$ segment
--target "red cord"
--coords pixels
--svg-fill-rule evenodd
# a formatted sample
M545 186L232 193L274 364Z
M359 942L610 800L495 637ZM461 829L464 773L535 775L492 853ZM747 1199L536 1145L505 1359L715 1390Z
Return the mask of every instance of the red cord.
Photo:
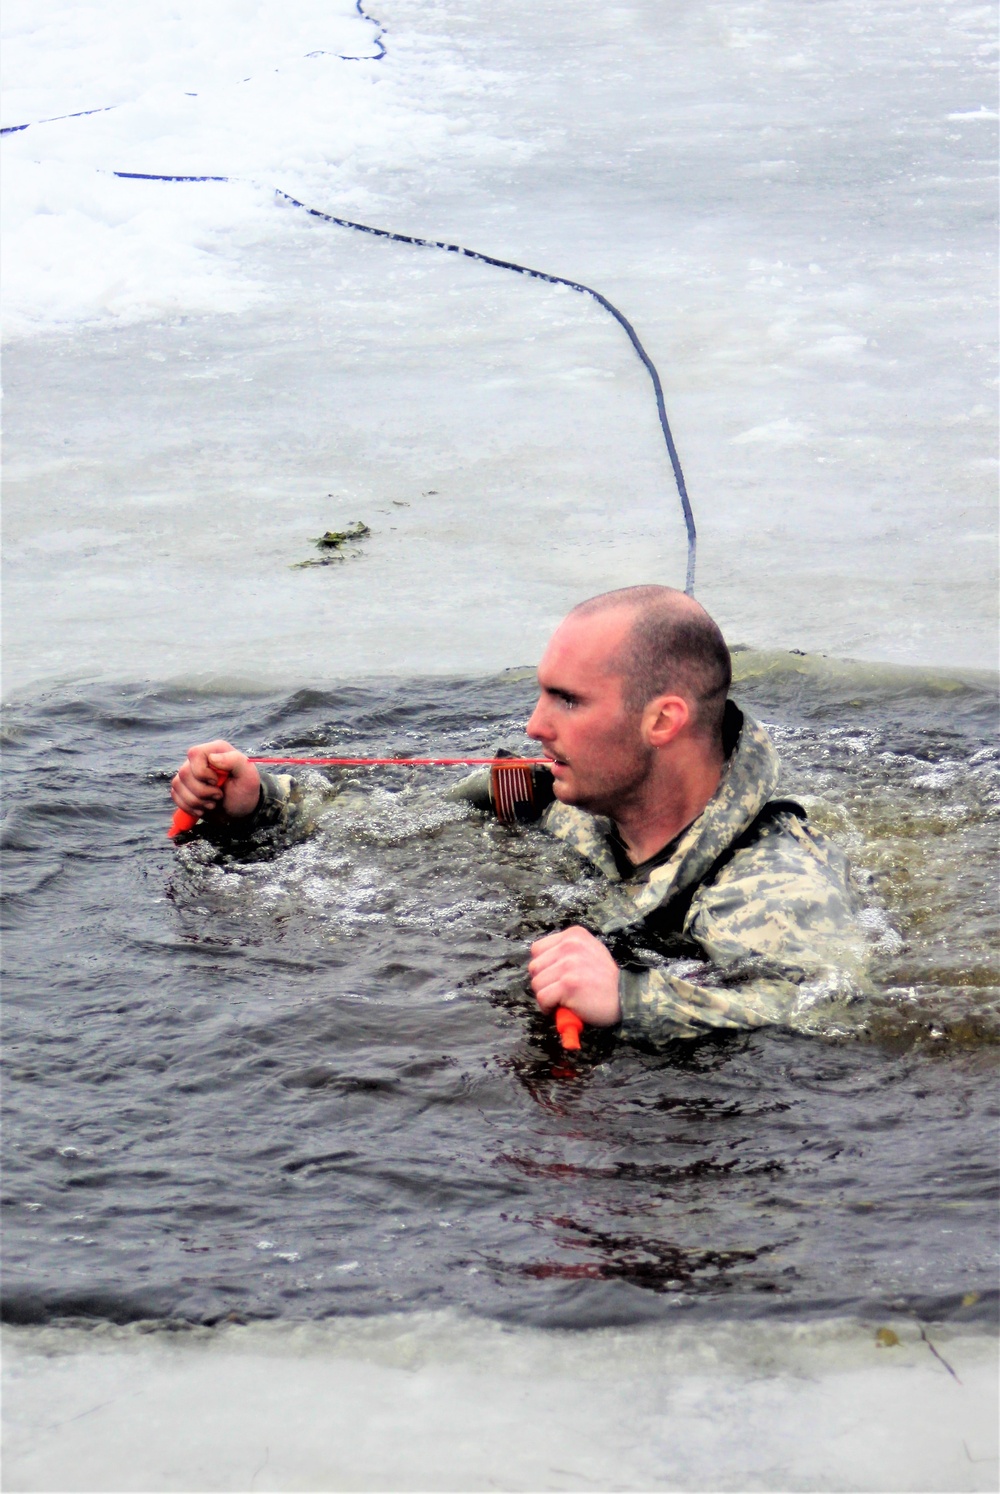
M251 756L248 760L253 763L302 765L309 766L449 766L482 765L511 767L533 765L543 765L550 760L544 758L504 757L416 758L327 757L295 757L280 755L276 756Z
M547 759L505 757L501 758L400 758L293 757L281 755L249 757L248 761L255 763L300 765L305 766L453 766L482 765L512 767L543 765ZM197 818L178 808L174 813L168 832L170 839L192 830L197 823ZM229 775L226 771L217 770L217 784L222 787Z

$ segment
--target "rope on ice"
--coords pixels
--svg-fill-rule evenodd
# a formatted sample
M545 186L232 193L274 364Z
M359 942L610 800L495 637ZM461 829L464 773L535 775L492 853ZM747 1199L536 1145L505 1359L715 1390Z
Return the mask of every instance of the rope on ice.
M381 23L364 10L362 0L355 0L355 8L358 15L376 28L376 35L373 40L377 51L373 54L363 55L337 54L320 49L304 54L310 58L328 56L347 61L381 61L386 55L386 48L383 41L385 30ZM122 104L115 104L76 112L68 114L0 128L0 135L12 134L26 130L33 124L41 124L83 117L120 108ZM183 178L186 180L205 179L209 178ZM182 178L171 178L177 180Z
M491 266L511 271L549 284L560 285L592 298L623 328L652 383L659 422L671 465L683 515L687 540L686 593L694 595L697 542L696 526L681 465L667 416L662 386L658 371L629 319L602 293L583 283L451 243L401 233L360 223L311 207L279 188L273 188L276 197L326 223L400 243L458 254ZM227 182L239 180L228 176L160 174L131 171L113 171L111 175L123 179L170 183ZM358 16L376 27L376 54L367 58L313 51L306 56L334 56L342 60L382 61L386 54L382 24L364 10L362 0L354 0ZM122 106L114 105L34 122L43 123L105 112ZM4 127L0 134L11 134L30 128L30 123Z
M688 595L694 595L697 543L696 526L679 457L666 413L662 384L657 369L629 319L602 293L583 283L493 256L452 243L403 234L340 217L309 206L279 188L274 188L275 195L291 205L324 222L395 242L453 253L496 267L512 271L549 284L561 285L592 298L610 314L626 333L636 353L649 375L654 391L658 417L671 465L681 505L687 537L687 557L685 589ZM174 183L201 182L230 182L238 179L211 175L175 175L114 171L113 175L119 178Z
M687 540L686 593L692 596L694 592L697 540L696 527L683 473L666 412L662 385L657 369L629 319L604 295L586 284L451 243L427 239L375 227L333 215L307 205L277 187L275 195L312 216L334 225L397 242L455 253L491 266L508 270L551 284L561 285L592 298L609 313L624 330L652 382L659 421L671 464L684 518Z
M373 43L379 50L372 56L350 56L342 54L329 53L321 50L312 51L305 55L309 57L332 56L342 60L381 61L386 55L386 49L382 39L385 34L384 29L379 21L365 11L361 0L355 0L355 7L358 15L364 20L375 26L377 32Z

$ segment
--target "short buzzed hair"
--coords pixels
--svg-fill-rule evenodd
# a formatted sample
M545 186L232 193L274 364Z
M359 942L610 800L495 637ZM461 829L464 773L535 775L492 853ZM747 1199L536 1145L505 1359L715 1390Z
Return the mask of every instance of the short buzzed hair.
M693 731L721 744L723 716L732 678L730 653L718 625L700 605L684 593L663 585L641 585L604 593L579 604L570 615L582 616L613 609L628 609L634 613L629 632L613 667L623 678L623 700L627 710L639 712L655 697L672 692L681 695L694 705Z

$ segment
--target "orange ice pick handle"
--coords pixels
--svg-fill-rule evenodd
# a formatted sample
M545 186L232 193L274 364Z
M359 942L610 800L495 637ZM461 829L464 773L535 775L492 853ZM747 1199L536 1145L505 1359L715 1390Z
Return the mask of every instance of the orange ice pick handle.
M558 1007L555 1012L555 1024L564 1050L579 1050L581 1046L580 1037L584 1024L582 1019L573 1011L564 1007Z
M192 815L178 808L174 814L168 832L168 837L173 838L182 833L186 833L194 828L198 821L198 817ZM216 770L217 786L223 787L229 775L228 770Z

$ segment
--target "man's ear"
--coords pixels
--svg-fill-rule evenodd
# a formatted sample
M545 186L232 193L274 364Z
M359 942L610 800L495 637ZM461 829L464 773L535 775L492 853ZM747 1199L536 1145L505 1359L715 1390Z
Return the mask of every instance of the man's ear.
M644 709L641 728L644 740L655 749L666 746L678 736L690 722L692 713L689 703L679 695L671 694L654 698Z

